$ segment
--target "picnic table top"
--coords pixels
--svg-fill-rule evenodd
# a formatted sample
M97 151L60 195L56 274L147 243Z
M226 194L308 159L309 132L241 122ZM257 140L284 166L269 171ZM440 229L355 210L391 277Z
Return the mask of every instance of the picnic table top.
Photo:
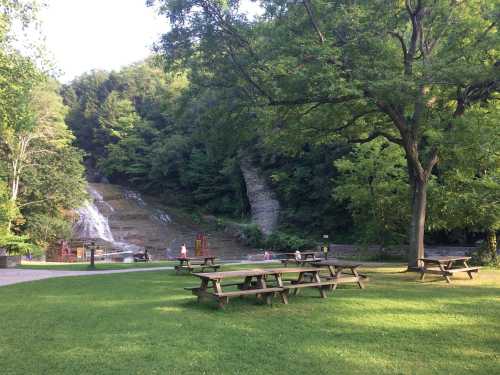
M445 263L452 261L467 260L471 259L471 257L465 256L436 256L432 257L427 257L419 258L419 260L426 261L434 262Z
M193 257L176 257L177 260L201 260L214 259L215 261L216 257L214 256L197 256Z
M253 269L233 271L227 271L204 273L192 273L192 275L202 278L212 280L228 278L235 277L246 277L277 274L288 273L315 272L316 272L313 268L303 267L296 267L292 268Z
M314 262L313 263L314 265L325 266L330 266L349 267L358 267L362 265L361 263L352 262L350 261L346 261L334 259L329 259L327 260L322 260Z

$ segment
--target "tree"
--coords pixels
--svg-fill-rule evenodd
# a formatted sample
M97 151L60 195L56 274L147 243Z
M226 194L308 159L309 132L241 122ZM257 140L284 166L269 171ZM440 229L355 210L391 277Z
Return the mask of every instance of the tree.
M140 118L136 112L133 104L128 98L120 98L120 94L113 90L107 97L100 107L98 113L98 126L94 131L93 139L95 148L94 152L98 157L105 158L107 153L105 148L109 144L113 144L125 138L132 132L135 125L139 122Z
M457 130L452 137L446 140L447 147L443 150L443 154L438 184L431 190L431 194L434 198L431 207L431 226L435 228L461 228L485 233L486 245L488 257L493 263L497 263L497 244L496 233L500 228L500 155L498 148L500 137L498 126L500 120L498 103L492 103L488 106L475 105L462 118L457 124Z
M276 131L285 130L290 113L300 114L302 125L310 125L311 111L330 113L324 135L343 133L350 141L365 142L381 137L400 146L404 150L410 188L411 219L409 226L409 244L408 265L411 269L419 267L417 259L424 256L424 235L429 181L439 160L444 140L456 130L457 122L476 103L489 101L498 96L500 86L499 73L497 24L500 4L486 0L456 1L405 0L399 1L261 1L267 11L258 22L247 21L238 11L239 1L161 0L161 11L169 18L173 28L162 38L162 49L170 65L186 64L194 75L202 75L208 84L220 87L236 85L253 105L275 107L279 120L273 122Z
M341 175L336 180L336 187L333 192L335 199L348 202L358 234L358 241L366 244L377 243L382 247L393 244L400 244L406 236L404 230L410 218L408 205L400 204L408 194L409 188L405 173L405 161L404 154L400 148L393 144L381 139L377 139L365 144L357 145L350 155L334 162Z
M74 138L64 122L66 110L58 93L58 85L53 81L49 80L40 83L33 89L23 116L18 118L23 119L13 126L2 131L0 159L4 161L3 165L9 186L9 198L10 204L18 214L18 218L31 216L40 218L43 214L49 218L62 218L64 210L78 207L82 202L85 196L85 181L83 175L82 154L71 145ZM14 229L18 232L23 232L26 220L17 220L11 215L7 230ZM34 228L33 223L28 223L27 228Z
M72 207L80 203L83 189L82 179L81 155L69 146L72 138L64 123L65 111L54 82L48 81L33 59L20 54L15 47L20 41L12 31L12 26L26 28L35 23L38 6L37 1L23 0L0 0L0 247L12 253L24 253L38 248L30 242L34 239L24 234L31 232L25 227L32 225L36 220L30 221L31 215L35 212L48 218L61 217L59 210ZM72 168L77 169L76 182L70 179L76 175L67 174L65 179L72 182L61 186L58 182L56 176L67 172Z
M33 63L30 59L21 55L13 46L14 37L11 32L12 24L16 23L22 27L26 27L30 24L34 23L36 19L37 9L36 2L27 0L0 0L0 115L0 131L19 122L18 116L23 113L22 108L26 107L26 99L32 86L39 78L40 74Z

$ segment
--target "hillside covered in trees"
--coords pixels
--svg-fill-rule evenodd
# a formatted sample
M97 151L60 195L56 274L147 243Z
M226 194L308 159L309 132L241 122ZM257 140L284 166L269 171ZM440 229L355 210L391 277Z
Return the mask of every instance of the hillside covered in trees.
M73 145L74 136L67 126L65 120L67 109L59 92L61 86L43 70L35 59L22 55L17 48L18 44L12 29L14 24L26 26L36 21L36 4L14 1L0 1L0 252L7 250L11 253L40 253L51 243L61 238L68 238L71 234L72 210L80 206L86 197L83 161L83 153Z

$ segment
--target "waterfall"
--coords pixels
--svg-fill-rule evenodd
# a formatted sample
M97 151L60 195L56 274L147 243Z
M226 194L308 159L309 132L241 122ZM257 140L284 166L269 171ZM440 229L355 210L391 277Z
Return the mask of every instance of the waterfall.
M86 202L84 206L78 209L79 219L75 224L73 230L76 238L87 239L101 239L108 242L114 243L114 239L107 219L99 210L95 203L93 202Z
M113 212L115 211L113 207L107 202L104 199L101 193L89 186L87 190L93 198L96 205L100 207L105 207L109 212Z
M138 207L146 209L153 212L151 213L150 218L155 221L162 225L167 225L173 222L171 218L167 213L162 210L158 208L152 208L145 202L140 193L129 189L123 189L123 195L125 199L133 201L136 203Z
M104 214L112 214L115 210L109 203L105 201L101 193L89 185L87 189L92 199L86 202L84 206L78 209L79 218L73 227L73 232L74 238L83 239L89 239L102 240L107 242L115 249L124 252L137 252L142 249L137 245L121 241L116 241L111 230L108 219Z

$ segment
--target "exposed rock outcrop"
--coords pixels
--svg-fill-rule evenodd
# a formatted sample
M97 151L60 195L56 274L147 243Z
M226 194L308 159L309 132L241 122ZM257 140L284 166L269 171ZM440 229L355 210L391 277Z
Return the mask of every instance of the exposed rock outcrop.
M247 193L251 208L252 221L259 226L262 232L266 235L268 235L274 231L277 227L280 210L280 206L279 202L263 176L261 175L259 170L252 163L248 156L241 159L240 165L246 185Z
M148 246L154 248L150 252L154 259L162 259L168 256L177 257L181 244L186 243L190 254L193 254L196 235L201 232L208 236L209 249L212 254L223 259L246 259L247 255L255 250L241 245L234 236L221 230L215 230L194 222L191 216L175 209L171 211L169 207L164 206L159 199L142 195L137 192L113 184L91 183L88 188L93 199L91 204L92 210L84 210L83 214L87 216L87 220L92 221L93 225L87 224L88 230L84 226L83 237L94 237L107 241L106 246L112 246L119 250L125 250L132 246L142 248ZM109 229L105 229L105 224L109 224ZM75 238L80 237L75 232Z

